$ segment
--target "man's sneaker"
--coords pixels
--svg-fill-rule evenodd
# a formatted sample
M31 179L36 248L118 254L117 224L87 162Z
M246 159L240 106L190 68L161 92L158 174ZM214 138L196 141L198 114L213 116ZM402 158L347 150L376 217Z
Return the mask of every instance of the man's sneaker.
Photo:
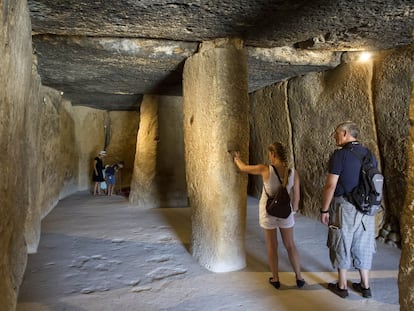
M342 298L346 298L348 295L348 290L346 289L341 289L339 288L337 283L329 283L328 285L328 289Z
M372 296L372 294L370 288L365 288L360 284L362 283L352 283L352 286L354 290L360 293L361 293L364 298L371 298Z

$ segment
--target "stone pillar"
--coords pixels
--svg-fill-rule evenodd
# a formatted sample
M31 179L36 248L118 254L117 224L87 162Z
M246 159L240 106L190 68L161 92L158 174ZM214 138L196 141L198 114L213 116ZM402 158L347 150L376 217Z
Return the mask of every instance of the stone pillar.
M412 289L414 288L414 205L414 125L414 84L413 84L410 108L409 113L410 126L407 147L407 186L405 204L402 210L401 219L401 228L402 240L401 245L402 249L400 263L400 268L398 280L399 286L399 293L400 311L410 311L414 305L414 293Z
M214 272L234 271L245 267L245 233L247 176L238 172L227 150L239 150L244 160L248 159L249 124L248 119L249 106L248 101L247 68L246 54L241 41L237 39L219 39L201 44L199 52L187 60L184 67L183 98L185 157L187 185L192 213L192 255L205 267Z
M131 188L129 197L129 201L133 204L139 207L158 207L158 197L155 179L156 175L157 149L158 137L158 104L159 98L156 96L145 95L140 107L140 121L137 138L135 158L131 183Z

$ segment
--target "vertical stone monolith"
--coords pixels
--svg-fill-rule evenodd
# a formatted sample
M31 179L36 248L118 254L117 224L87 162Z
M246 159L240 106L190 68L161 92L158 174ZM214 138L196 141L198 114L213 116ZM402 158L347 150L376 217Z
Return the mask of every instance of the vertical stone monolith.
M185 161L188 193L192 210L192 254L204 267L214 272L234 271L246 267L244 242L245 234L247 176L238 172L228 151L239 150L246 163L248 159L249 125L248 120L249 105L248 100L247 67L246 56L242 41L235 39L219 39L201 44L199 52L187 60L184 67L183 98Z
M2 180L0 190L0 310L15 310L19 287L23 277L27 259L27 248L25 238L25 220L30 201L29 197L30 171L31 167L28 162L32 160L29 153L28 138L31 134L26 132L26 123L37 117L28 114L28 105L35 105L36 92L32 72L32 54L30 17L26 1L16 0L18 1L0 1L0 56L0 162L2 166Z
M414 83L413 86L409 115L410 124L409 129L409 135L407 143L407 185L405 202L400 221L401 233L402 237L401 244L402 250L400 262L400 267L398 280L400 309L402 311L407 311L412 310L414 303L414 293L412 289L414 288L414 216L414 139Z
M159 202L158 189L155 182L157 157L158 129L158 104L159 98L156 96L145 95L140 107L140 121L137 138L135 158L131 183L131 189L129 197L129 201L133 204L139 207L157 207Z

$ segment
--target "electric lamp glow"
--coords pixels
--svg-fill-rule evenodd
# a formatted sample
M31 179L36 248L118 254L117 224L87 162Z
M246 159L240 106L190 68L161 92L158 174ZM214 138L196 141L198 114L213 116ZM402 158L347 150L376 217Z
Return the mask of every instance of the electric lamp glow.
M371 54L370 52L362 52L359 56L359 61L364 62L366 62L370 60L372 55Z

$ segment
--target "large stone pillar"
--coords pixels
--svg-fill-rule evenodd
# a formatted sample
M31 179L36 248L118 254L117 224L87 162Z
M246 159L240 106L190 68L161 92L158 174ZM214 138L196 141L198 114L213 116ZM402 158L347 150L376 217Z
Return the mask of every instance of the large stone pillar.
M155 182L156 172L157 153L158 131L158 102L159 98L156 96L145 95L140 107L140 122L137 139L135 158L131 183L131 188L129 196L129 201L139 207L158 207L158 189Z
M414 125L414 84L413 84L409 116L410 123L409 136L407 144L407 186L405 204L402 210L401 219L401 230L402 240L401 245L402 249L400 263L400 268L398 280L399 286L399 293L400 311L411 311L414 305L414 291L412 290L414 287L414 208Z
M237 171L228 150L240 150L244 160L248 160L248 139L249 141L247 66L246 54L241 41L237 39L221 39L202 43L198 53L187 60L184 68L183 99L185 156L187 185L192 213L192 253L201 265L214 272L234 271L245 267L245 232L247 176Z
M38 116L29 113L36 110L27 107L37 104L36 81L33 80L32 65L31 25L27 1L17 0L15 1L0 1L0 56L0 162L2 166L2 179L0 189L0 310L15 310L19 287L22 281L27 259L27 249L25 239L25 220L31 199L29 191L32 180L30 174L32 167L29 163L34 160L29 151L29 140L32 134L27 132L27 122L33 122Z

